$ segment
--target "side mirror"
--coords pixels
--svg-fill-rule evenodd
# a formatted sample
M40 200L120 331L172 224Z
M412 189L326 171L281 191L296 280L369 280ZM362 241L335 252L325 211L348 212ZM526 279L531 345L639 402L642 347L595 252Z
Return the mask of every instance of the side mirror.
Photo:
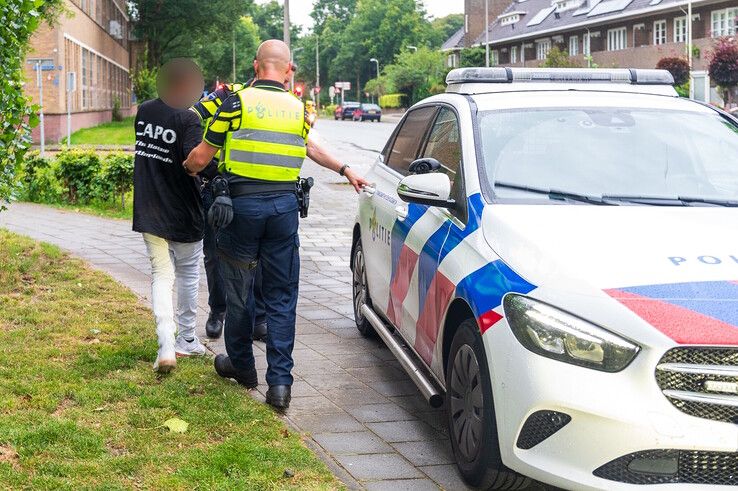
M447 175L443 173L430 173L428 174L422 174L410 175L402 179L398 186L397 191L400 198L405 202L421 204L445 208L455 208L455 201L450 199L451 187L451 183Z
M437 160L433 158L422 158L412 162L408 169L411 174L425 174L439 170L441 167L441 163Z

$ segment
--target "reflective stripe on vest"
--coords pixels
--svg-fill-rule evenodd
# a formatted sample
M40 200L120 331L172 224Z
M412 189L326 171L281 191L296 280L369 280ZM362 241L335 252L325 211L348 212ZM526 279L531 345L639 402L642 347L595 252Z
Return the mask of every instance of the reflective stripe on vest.
M269 181L297 181L306 153L306 138L304 108L302 103L287 92L249 87L237 93L241 101L241 118L239 130L227 133L223 154L224 158L219 167L220 172L226 171L244 177Z

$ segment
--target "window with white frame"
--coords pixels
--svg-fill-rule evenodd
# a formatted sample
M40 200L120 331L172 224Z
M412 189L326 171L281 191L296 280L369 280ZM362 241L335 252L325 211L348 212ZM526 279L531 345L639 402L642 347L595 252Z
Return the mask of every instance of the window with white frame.
M583 54L586 56L590 56L591 54L591 34L588 32L583 35L582 50Z
M578 36L570 36L569 39L569 49L568 51L570 56L575 56L579 54L579 43Z
M608 51L622 50L627 48L627 31L625 26L621 28L611 29L607 31L607 47Z
M490 60L491 66L495 66L499 65L499 51L497 50L492 50Z
M666 20L659 20L654 22L653 27L653 45L661 45L666 43L667 36L666 32L667 28Z
M727 8L722 10L712 11L711 15L712 37L733 36L736 31L736 18L738 15L738 8Z
M513 45L510 49L510 64L514 64L518 62L518 47Z
M674 18L674 34L673 36L674 42L686 42L687 38L687 21L686 16L682 17Z
M551 40L542 40L536 42L537 54L537 60L545 60L548 54L551 49Z
M518 13L510 13L512 14L505 15L500 17L500 25L503 26L517 23L520 19L520 14Z

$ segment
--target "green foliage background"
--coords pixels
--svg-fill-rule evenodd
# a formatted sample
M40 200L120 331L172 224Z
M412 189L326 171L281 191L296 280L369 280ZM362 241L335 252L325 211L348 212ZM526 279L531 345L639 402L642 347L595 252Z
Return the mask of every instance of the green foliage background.
M31 128L38 123L37 108L31 106L29 98L23 94L24 79L23 68L24 58L31 35L45 19L50 19L60 6L62 0L3 0L0 4L0 76L0 201L9 199L14 183L15 170L22 160L31 143L30 136Z

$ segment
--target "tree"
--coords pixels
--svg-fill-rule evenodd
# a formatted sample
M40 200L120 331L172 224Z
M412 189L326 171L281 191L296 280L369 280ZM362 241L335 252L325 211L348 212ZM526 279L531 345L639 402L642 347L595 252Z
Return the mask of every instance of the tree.
M234 32L242 16L248 14L253 7L252 0L213 0L204 2L200 0L130 0L129 6L134 24L134 34L146 41L148 53L148 68L153 69L169 59L180 56L191 56L193 47L211 42L215 38L226 36Z
M283 15L284 10L282 5L275 0L271 0L263 4L255 4L251 10L254 23L259 29L259 35L262 40L275 39L283 40L284 36L283 25L284 20ZM295 24L291 24L290 36L291 44L293 44L299 39L301 32L301 27Z
M688 82L689 80L690 69L688 61L682 58L674 57L664 57L657 63L656 68L666 70L670 72L674 80L674 86L681 86Z
M729 38L725 37L717 40L709 58L708 73L711 79L722 89L726 106L731 103L731 91L738 83L738 41L734 38Z
M347 25L356 9L357 4L357 0L316 0L313 5L313 9L310 14L314 21L314 33L320 35L323 31L327 23L332 20Z
M553 46L549 51L544 61L541 66L549 68L575 68L581 66L576 62L571 60L567 51L556 46Z
M4 0L0 5L0 47L0 124L0 199L8 200L15 182L15 171L22 162L31 142L30 137L31 128L38 123L37 107L30 104L30 99L23 93L24 79L23 63L31 36L43 21L52 22L55 14L61 7L61 0Z
M466 48L461 50L460 55L460 67L481 67L485 66L486 58L486 52L484 48L475 47L477 48Z
M431 23L431 32L429 38L430 45L433 47L438 48L464 25L464 14L451 14L441 18L434 19Z
M253 61L257 48L261 41L258 28L251 17L243 16L236 25L233 35L212 36L203 42L199 41L193 52L194 57L201 68L206 81L211 82L218 80L237 82L243 82L253 77ZM235 42L236 79L232 81L233 75L233 52L234 40Z
M391 88L407 95L411 104L416 102L435 93L441 92L445 89L444 80L448 70L444 62L445 58L442 52L422 47L415 51L404 51L398 55L395 63L386 67L385 71L388 84Z

